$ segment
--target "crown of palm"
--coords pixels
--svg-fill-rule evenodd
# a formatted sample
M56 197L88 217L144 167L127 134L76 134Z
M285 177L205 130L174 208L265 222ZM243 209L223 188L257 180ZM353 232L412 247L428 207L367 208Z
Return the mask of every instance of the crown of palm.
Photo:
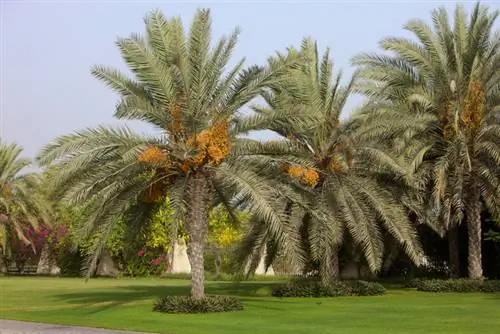
M6 251L8 241L11 236L10 233L15 233L19 239L27 243L30 243L25 234L25 229L30 226L35 227L35 229L42 220L45 224L51 224L50 217L50 209L48 204L40 192L40 180L37 174L21 174L22 170L31 164L29 160L21 158L22 149L15 144L10 144L0 141L0 238L2 241L2 251Z
M360 75L364 80L359 82L358 89L390 107L378 111L376 116L370 118L372 130L386 123L384 128L388 133L399 134L405 131L412 131L413 142L429 147L423 160L434 161L432 165L427 164L420 172L422 179L430 181L435 204L439 207L445 226L462 221L470 186L480 186L483 198L492 210L497 211L499 194L492 189L498 189L500 179L494 169L500 162L499 145L500 127L496 118L499 109L500 95L500 31L493 32L493 25L499 13L477 4L468 19L463 6L457 5L454 15L454 25L450 24L447 12L443 7L432 13L433 27L420 20L411 20L404 27L415 35L416 41L403 38L389 38L382 40L381 45L384 50L393 52L392 56L363 54L354 59L355 64L361 65ZM400 122L396 118L405 120Z
M279 73L290 64L270 59L266 66L243 69L243 60L228 70L227 65L236 44L239 31L235 30L231 36L220 38L211 49L210 14L208 10L198 10L188 33L184 33L182 22L178 18L166 19L158 10L146 16L146 37L134 35L116 42L122 56L133 75L133 80L115 69L96 65L92 70L93 75L117 92L121 97L114 114L117 119L145 121L161 132L156 136L137 135L125 127L120 128L96 127L60 137L42 150L38 160L43 164L55 163L57 171L53 186L59 196L70 203L93 206L82 233L89 234L99 229L103 240L112 228L117 214L127 213L127 221L138 226L151 211L153 205L167 194L177 215L186 212L186 191L189 179L201 173L209 182L211 200L225 203L229 208L234 203L246 202L248 209L268 223L273 233L280 233L281 218L271 203L276 191L268 182L274 173L264 174L274 168L276 156L292 151L282 143L265 143L240 137L250 131L268 129L285 122L302 123L303 116L286 110L272 114L247 114L241 109L266 89L278 85ZM94 266L104 244L102 241L93 258Z
M287 210L288 220L291 226L299 225L307 236L308 242L295 252L300 257L307 253L320 262L324 278L331 279L333 274L328 271L330 267L332 252L341 242L345 230L354 237L354 241L362 250L372 270L380 269L383 250L382 230L387 230L400 242L411 257L418 263L420 251L419 243L404 211L376 181L367 177L367 165L353 165L353 146L351 137L355 135L348 125L340 122L340 114L350 93L353 80L345 87L340 86L341 75L333 76L333 65L329 57L328 51L320 58L315 42L310 39L305 39L300 50L290 48L287 55L277 55L281 59L285 59L289 56L297 57L301 60L284 75L285 88L277 89L264 95L270 107L256 110L261 113L273 113L285 108L308 113L311 117L308 124L299 128L293 124L280 124L273 130L282 135L300 157L304 158L304 163L286 164L283 169L293 179L314 190L306 195L305 205L292 204ZM266 229L264 225L256 224L247 235L242 254L253 254L248 249L262 247ZM272 262L271 256L276 256L276 245L268 239L269 258L268 263Z

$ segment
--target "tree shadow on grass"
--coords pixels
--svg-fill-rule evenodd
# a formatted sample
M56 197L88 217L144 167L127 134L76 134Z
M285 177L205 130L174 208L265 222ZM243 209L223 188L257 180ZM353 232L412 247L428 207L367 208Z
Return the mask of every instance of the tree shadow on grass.
M70 304L78 305L79 309L86 310L88 314L100 312L110 308L157 298L157 297L171 295L189 295L189 286L183 285L160 285L132 285L111 287L105 290L92 290L57 294L55 297ZM264 282L245 282L239 283L227 282L207 283L206 290L206 294L221 295L230 295L242 297L242 301L259 300L259 298L249 298L252 297L264 297L269 296L274 283Z
M484 299L487 300L492 299L496 300L500 300L500 292L496 292L492 293L484 293Z

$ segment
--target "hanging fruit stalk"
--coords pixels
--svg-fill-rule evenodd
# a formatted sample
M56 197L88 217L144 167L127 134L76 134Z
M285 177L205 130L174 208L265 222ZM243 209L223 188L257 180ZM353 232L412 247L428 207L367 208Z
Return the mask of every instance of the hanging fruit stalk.
M158 202L165 196L167 187L174 181L173 177L168 177L166 173L175 166L185 173L198 168L204 165L219 165L229 153L228 123L225 121L215 123L211 128L203 130L196 136L187 137L186 146L196 152L195 155L180 161L172 161L167 151L154 146L147 147L136 159L140 162L155 167L155 175L154 179L158 180L149 186L147 190L142 194L141 199L147 202ZM178 130L182 130L182 122L177 122L176 119L180 119L180 108L176 108L170 110L174 116L173 129L174 127Z
M314 188L317 184L319 180L319 175L314 169L305 167L295 164L286 164L283 168L284 172L296 179L303 184L309 187Z
M184 173L206 164L216 166L220 164L229 153L228 123L225 121L215 123L211 128L201 131L195 138L190 136L186 142L186 146L196 151L196 155L190 159L182 162L181 168Z
M460 124L466 133L469 137L474 135L481 126L483 121L484 116L485 100L485 93L483 87L481 83L477 81L472 81L469 86L466 98L465 98L463 110L461 114L460 120Z

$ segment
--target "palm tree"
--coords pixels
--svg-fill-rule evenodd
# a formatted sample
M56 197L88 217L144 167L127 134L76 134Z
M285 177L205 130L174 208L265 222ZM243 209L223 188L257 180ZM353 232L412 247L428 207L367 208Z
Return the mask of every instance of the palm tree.
M293 217L298 215L301 222L298 227L302 236L302 251L313 260L320 263L320 274L324 280L339 279L339 266L338 253L343 239L349 237L357 248L361 250L371 270L375 273L381 267L384 250L384 232L388 232L404 249L410 258L416 263L420 262L421 249L416 233L403 207L384 184L373 177L376 167L367 153L368 148L356 138L360 136L351 128L349 123L340 121L341 113L351 92L353 79L345 86L341 86L341 74L334 75L333 66L328 50L320 57L316 43L311 39L305 38L300 50L290 47L286 55L277 55L280 60L301 57L300 65L290 69L283 80L286 84L270 93L264 95L270 107L257 109L258 113L267 115L284 110L306 110L310 115L314 115L307 124L282 124L270 128L284 137L296 151L296 155L304 159L304 164L284 164L283 169L294 182L301 184L308 190L308 207L304 207L290 199L287 214ZM251 239L258 240L259 232L253 229L248 235L245 244L247 248L252 244ZM276 250L275 246L269 245L268 249ZM265 225L260 233L265 233Z
M137 135L126 127L112 128L101 126L60 137L42 150L38 161L45 165L54 162L58 172L54 182L60 197L70 203L86 203L90 208L83 233L87 234L99 230L104 241L116 220L115 216L124 212L130 229L144 222L156 204L167 194L178 216L183 219L188 235L188 254L192 269L191 296L197 299L204 298L204 265L203 256L208 223L208 213L211 206L221 202L229 209L234 207L234 198L245 202L249 211L264 220L275 234L282 233L281 217L272 205L274 190L266 180L265 169L273 160L266 155L286 150L286 146L271 145L240 137L250 131L264 129L288 119L301 123L300 117L286 112L270 115L247 115L239 109L260 94L265 87L277 84L276 77L286 64L271 61L264 67L255 66L243 71L243 59L230 69L226 68L240 32L236 29L231 36L222 38L211 48L211 23L209 10L197 10L189 32L185 33L180 18L167 19L160 11L151 12L145 19L147 33L145 37L134 34L127 38L119 39L116 43L124 60L134 75L132 79L114 69L102 66L93 67L92 74L122 96L113 115L119 119L144 121L160 131L156 136ZM99 242L88 265L94 267L105 243ZM294 248L289 242L283 247Z
M392 55L364 54L355 58L354 63L360 66L360 76L363 80L358 89L380 103L393 104L378 116L377 124L385 123L387 132L396 129L401 132L408 123L408 117L422 117L418 136L432 146L426 154L425 160L432 162L432 168L428 168L425 177L429 182L433 209L444 229L451 230L463 220L467 221L469 244L468 272L470 278L478 279L482 277L481 248L481 224L480 215L482 202L495 215L500 214L500 177L498 167L500 163L500 126L498 118L500 103L500 31L494 32L492 27L499 13L477 3L468 20L464 8L458 4L455 10L453 27L449 22L448 14L443 7L432 12L433 28L420 20L410 20L404 28L413 33L418 41L393 37L382 40L380 44L385 51L391 51Z
M27 244L31 244L26 235L26 228L30 227L37 228L40 222L50 223L49 214L49 207L46 200L41 195L39 187L40 179L38 174L21 174L23 169L29 166L32 163L27 159L20 157L22 150L19 146L13 143L7 143L0 140L0 236L1 242L0 246L3 253L9 251L9 241L15 236Z

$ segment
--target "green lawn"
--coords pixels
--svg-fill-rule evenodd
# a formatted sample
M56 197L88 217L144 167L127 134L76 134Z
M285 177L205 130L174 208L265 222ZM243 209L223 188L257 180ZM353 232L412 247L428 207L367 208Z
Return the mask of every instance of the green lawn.
M500 333L500 294L434 294L400 290L390 290L386 296L372 297L348 297L324 299L283 299L267 297L272 282L248 282L236 286L232 283L208 282L207 287L208 293L240 295L245 305L245 310L237 313L198 315L168 315L151 312L152 304L156 296L171 294L188 293L187 281L152 279L96 279L86 282L81 279L35 278L0 278L0 318L110 328L167 333L189 334L200 333L213 334L234 333L303 333L307 334L338 333L379 333L383 334L398 333L482 333Z

